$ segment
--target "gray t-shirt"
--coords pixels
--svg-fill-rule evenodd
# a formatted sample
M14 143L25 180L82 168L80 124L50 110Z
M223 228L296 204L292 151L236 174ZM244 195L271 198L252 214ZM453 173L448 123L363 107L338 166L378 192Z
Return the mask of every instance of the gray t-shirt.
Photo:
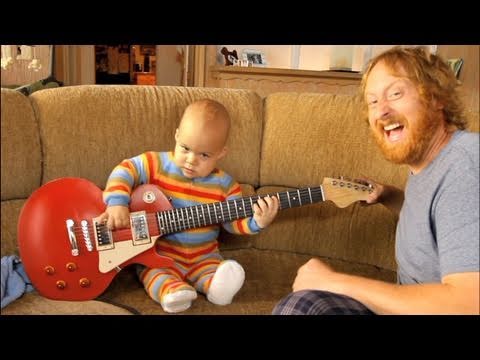
M456 131L450 141L430 164L417 175L410 175L405 191L405 199L400 215L396 233L396 255L398 267L398 282L404 284L427 283L439 283L446 274L479 271L479 245L480 241L479 218L480 189L479 172L479 134L462 131Z

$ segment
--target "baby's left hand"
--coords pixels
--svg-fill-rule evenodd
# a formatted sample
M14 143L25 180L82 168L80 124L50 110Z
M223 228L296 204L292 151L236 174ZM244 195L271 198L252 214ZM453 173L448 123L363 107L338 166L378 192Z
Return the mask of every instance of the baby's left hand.
M273 196L268 196L258 200L253 206L254 214L254 218L257 224L260 228L264 228L268 226L274 219L278 211L279 207L279 201L277 197Z

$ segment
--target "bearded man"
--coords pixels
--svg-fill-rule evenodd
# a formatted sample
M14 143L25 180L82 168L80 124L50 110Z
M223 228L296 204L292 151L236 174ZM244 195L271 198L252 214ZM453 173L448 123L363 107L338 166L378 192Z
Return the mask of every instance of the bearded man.
M273 314L479 314L479 182L479 134L465 131L466 123L458 91L458 83L450 67L439 57L421 48L394 47L371 60L362 80L362 90L372 134L386 159L395 163L408 165L410 172L405 191L364 178L374 189L366 202L370 204L379 202L399 215L396 233L397 284L337 272L319 259L311 259L300 268L293 285L293 293L281 300L273 310Z

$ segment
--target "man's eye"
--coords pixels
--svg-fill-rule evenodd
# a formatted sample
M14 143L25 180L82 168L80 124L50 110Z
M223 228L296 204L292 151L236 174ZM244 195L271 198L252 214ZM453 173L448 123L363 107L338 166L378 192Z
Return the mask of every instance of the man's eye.
M394 91L388 94L388 99L390 100L394 100L399 98L402 94L400 91Z
M369 100L368 102L367 100L367 104L368 106L372 106L376 104L377 104L378 101L376 100Z

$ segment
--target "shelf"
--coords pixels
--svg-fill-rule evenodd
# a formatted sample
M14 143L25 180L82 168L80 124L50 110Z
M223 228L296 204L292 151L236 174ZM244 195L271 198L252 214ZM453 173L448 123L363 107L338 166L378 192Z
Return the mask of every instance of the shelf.
M209 76L206 79L206 87L231 88L250 89L255 91L260 97L265 97L269 94L277 92L311 92L324 93L347 94L352 95L357 93L362 78L362 74L354 72L336 71L321 71L260 67L249 67L212 65L208 69Z
M348 79L356 79L360 80L363 75L357 72L339 71L316 71L310 70L288 69L280 68L258 67L251 67L229 66L216 65L209 68L214 77L215 73L246 74L264 75L283 76L314 78Z

